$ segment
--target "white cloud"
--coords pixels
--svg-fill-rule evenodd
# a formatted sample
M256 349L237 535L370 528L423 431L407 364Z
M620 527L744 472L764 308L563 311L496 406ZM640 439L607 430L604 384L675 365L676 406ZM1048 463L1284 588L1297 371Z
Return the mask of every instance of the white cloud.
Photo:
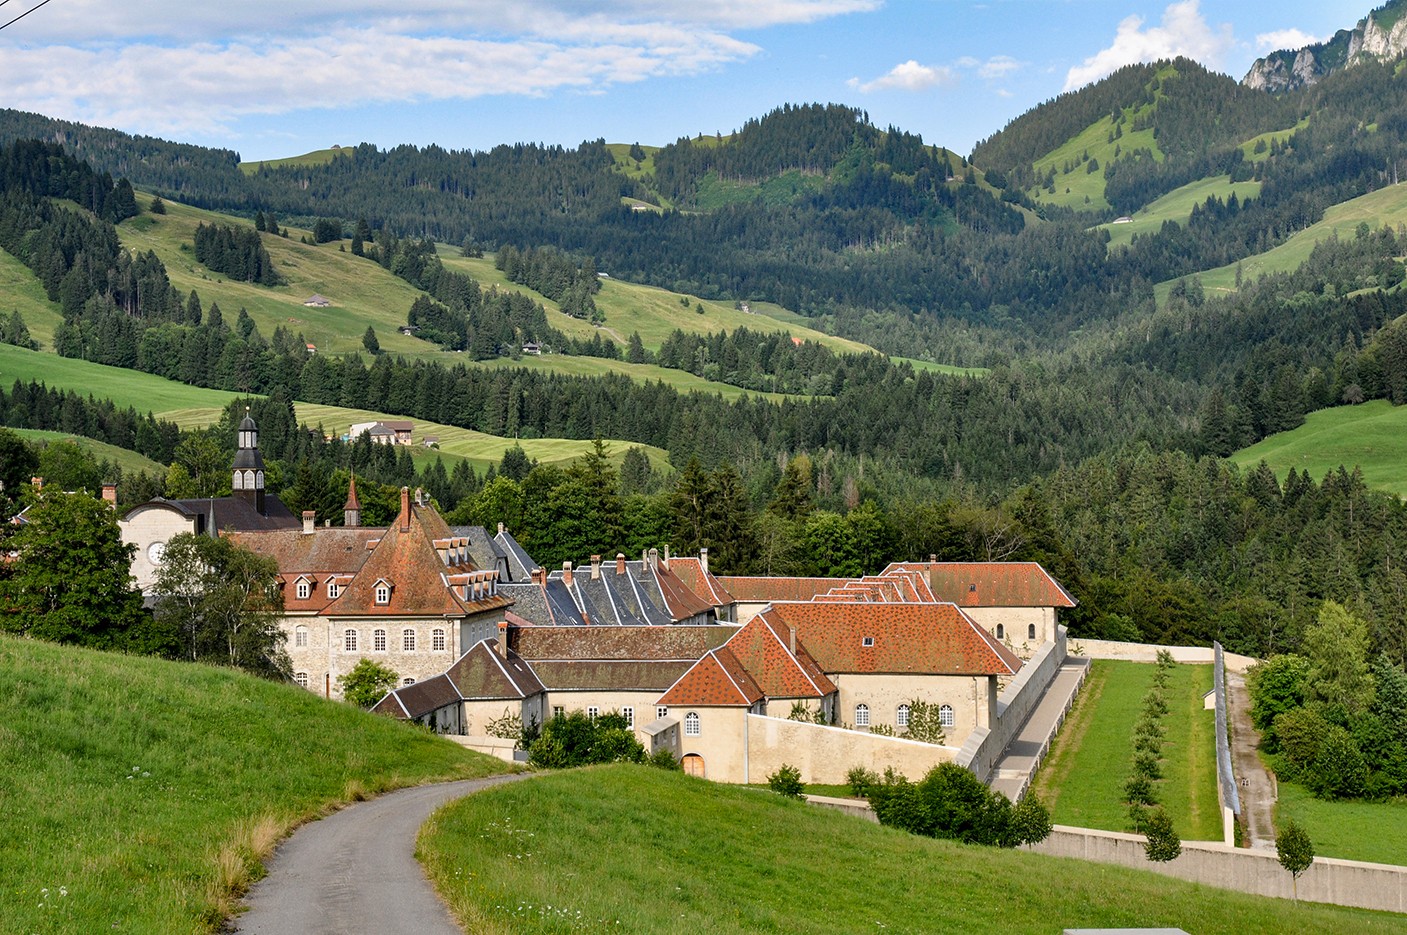
M46 7L0 35L0 82L7 106L145 132L220 132L241 116L380 103L474 98L486 95L545 95L562 90L596 94L611 85L704 72L751 58L763 49L731 33L875 9L880 0L635 0L401 0L343 0L335 5L318 0L243 0L237 3L192 3L188 0L146 0L139 4L68 0Z
M981 77L989 79L1000 79L1022 68L1025 64L1009 56L1001 55L989 59L978 67L978 73Z
M1318 37L1304 32L1296 28L1289 28L1255 35L1255 47L1262 53L1285 49L1297 50L1306 46L1315 44L1325 41L1324 37Z
M1161 25L1143 30L1144 20L1138 16L1129 16L1119 24L1112 44L1068 71L1064 90L1073 90L1101 78L1126 65L1184 55L1214 67L1233 44L1231 27L1225 24L1214 30L1206 21L1199 10L1199 0L1182 0L1165 7Z
M852 78L847 82L850 87L856 88L863 93L886 90L900 90L912 92L922 91L940 84L952 83L956 78L951 68L943 66L925 66L912 59L896 66L884 75L867 82L862 82L857 78Z

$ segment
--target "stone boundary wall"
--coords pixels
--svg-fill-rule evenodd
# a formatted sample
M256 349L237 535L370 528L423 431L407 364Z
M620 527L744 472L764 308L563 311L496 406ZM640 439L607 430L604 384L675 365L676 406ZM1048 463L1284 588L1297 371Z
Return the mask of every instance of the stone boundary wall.
M799 768L803 783L845 784L847 772L853 767L861 766L882 774L887 766L912 780L919 779L935 766L953 760L958 752L957 748L800 721L750 714L747 718L747 782L761 783L784 764Z
M526 761L526 751L515 751L516 742L512 739L481 735L443 735L448 739L468 749L489 755L508 762ZM520 755L515 757L515 753Z
M1046 756L1052 743L1077 699L1090 670L1087 660L1082 667L1076 684L1034 756L1029 770L1018 770L998 769L993 779L1019 776L1020 781L1018 786L1009 792L1004 788L999 790L1007 794L1013 803L1019 802L1023 799ZM989 781L989 785L997 785Z
M1176 662L1194 664L1213 664L1215 651L1209 647L1194 647L1145 644L1087 639L1071 640L1070 652L1074 655L1081 655L1094 659L1106 659L1145 662L1155 662L1158 650L1168 650ZM1232 671L1242 673L1260 660L1232 653L1224 653L1225 666Z
M1214 642L1214 666L1213 664L1217 769L1220 801L1223 813L1224 844L1234 845L1234 822L1241 813L1239 793L1235 777L1229 743L1228 724L1229 711L1226 691L1224 650L1219 642Z
M1294 895L1291 875L1280 866L1275 852L1237 848L1214 842L1183 842L1182 856L1162 864L1146 860L1143 836L1057 825L1046 840L1032 847L1036 853L1112 864L1155 872L1180 879L1256 895L1289 899ZM1407 911L1407 867L1317 857L1298 882L1298 898L1315 902L1402 913Z
M1017 674L998 698L995 723L989 728L978 727L969 736L957 756L956 762L974 773L984 782L990 782L995 764L1003 755L1043 697L1046 690L1065 660L1067 647L1067 629L1059 625L1055 641L1044 644Z

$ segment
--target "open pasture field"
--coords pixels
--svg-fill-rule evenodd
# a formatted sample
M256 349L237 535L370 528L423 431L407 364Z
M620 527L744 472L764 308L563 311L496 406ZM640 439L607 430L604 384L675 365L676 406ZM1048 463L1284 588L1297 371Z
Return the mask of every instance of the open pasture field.
M1316 483L1343 464L1348 470L1359 467L1368 486L1402 496L1407 495L1407 407L1395 407L1385 400L1374 400L1355 406L1339 406L1308 413L1304 424L1290 431L1275 434L1231 455L1230 459L1243 468L1251 468L1264 459L1282 481L1290 469L1307 470Z

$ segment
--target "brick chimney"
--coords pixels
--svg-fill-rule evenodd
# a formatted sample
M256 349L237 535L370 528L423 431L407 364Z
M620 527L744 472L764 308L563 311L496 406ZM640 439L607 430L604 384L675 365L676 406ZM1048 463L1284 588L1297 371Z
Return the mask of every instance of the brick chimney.
M304 510L302 513L302 531L304 535L310 535L314 533L315 529L315 521L316 515L314 510Z
M540 587L545 587L546 579L546 574L545 569L537 568L530 572L532 582Z
M788 626L789 638L788 643L791 654L795 656L797 649L797 632L795 626Z
M402 487L400 492L401 496L401 510L398 519L398 524L401 532L408 532L410 527L411 509L410 491L408 487Z
M709 570L709 549L705 546L701 546L699 550L699 558L702 569L707 574Z
M616 569L616 574L621 575L625 574L627 569L626 564L626 559L623 553L618 552L615 559Z
M594 554L590 557L591 561L591 580L599 580L601 569L601 556L598 554Z
M106 483L102 485L102 498L109 507L115 510L117 506L117 484Z
M497 626L497 651L501 658L506 660L508 655L508 630L509 626L506 621L500 621Z
M572 563L569 561L564 561L562 565L563 576L563 580L567 587L571 587L573 582L573 574Z

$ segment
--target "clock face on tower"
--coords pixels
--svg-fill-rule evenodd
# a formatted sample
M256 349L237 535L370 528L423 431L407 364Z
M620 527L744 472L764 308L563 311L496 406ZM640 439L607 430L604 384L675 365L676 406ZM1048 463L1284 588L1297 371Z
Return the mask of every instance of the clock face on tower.
M164 556L165 546L165 542L154 542L148 547L147 554L150 561L153 565L160 565Z

